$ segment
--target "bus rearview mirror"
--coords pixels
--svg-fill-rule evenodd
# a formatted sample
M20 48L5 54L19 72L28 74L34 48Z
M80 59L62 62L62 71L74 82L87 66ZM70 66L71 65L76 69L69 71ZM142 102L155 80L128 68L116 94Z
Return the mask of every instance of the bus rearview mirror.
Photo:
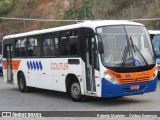
M98 50L100 54L103 54L104 52L104 48L103 43L104 42L100 41L98 43Z

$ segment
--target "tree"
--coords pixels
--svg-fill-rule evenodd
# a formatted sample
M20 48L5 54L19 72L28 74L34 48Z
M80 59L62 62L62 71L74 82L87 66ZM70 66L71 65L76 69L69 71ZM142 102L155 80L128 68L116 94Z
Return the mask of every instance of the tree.
M70 1L70 9L66 11L64 15L64 19L89 19L93 18L93 15L91 9L91 5L90 7L91 3L90 5L90 0L82 0L81 3L82 4L76 4L81 2L78 1L80 0L73 0L75 1Z

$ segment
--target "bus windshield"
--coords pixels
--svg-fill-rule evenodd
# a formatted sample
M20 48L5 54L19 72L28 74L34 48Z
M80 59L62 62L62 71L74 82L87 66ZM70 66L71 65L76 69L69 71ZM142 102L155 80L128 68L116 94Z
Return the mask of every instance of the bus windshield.
M104 45L104 53L102 54L101 55L102 62L104 66L108 67L135 66L143 66L153 64L155 63L154 56L151 43L150 42L150 38L148 33L145 27L141 26L131 26L127 25L123 26L122 25L120 26L110 26L98 27L97 29L97 33L100 34L101 37Z
M156 35L153 37L153 41L152 41L154 49L156 56L158 56L156 55L160 56L160 35Z

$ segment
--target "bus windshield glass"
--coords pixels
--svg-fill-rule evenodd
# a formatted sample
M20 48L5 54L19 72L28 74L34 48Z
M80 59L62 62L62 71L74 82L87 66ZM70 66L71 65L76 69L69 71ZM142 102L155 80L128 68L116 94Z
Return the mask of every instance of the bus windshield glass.
M153 38L152 44L153 42L154 51L156 56L160 56L160 35L155 35Z
M131 26L127 25L123 26L121 25L119 26L109 26L99 27L97 28L97 32L101 37L103 42L104 48L104 53L102 54L101 55L102 62L104 66L109 67L116 67L127 66L131 67L136 66L143 66L153 64L155 63L154 56L151 43L150 42L150 38L148 33L145 27L143 26Z

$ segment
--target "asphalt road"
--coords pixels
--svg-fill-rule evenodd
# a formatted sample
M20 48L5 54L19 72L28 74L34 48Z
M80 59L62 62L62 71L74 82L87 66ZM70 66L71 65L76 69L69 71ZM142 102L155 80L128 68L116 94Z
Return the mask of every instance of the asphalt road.
M119 98L110 99L90 98L89 101L85 102L73 102L65 93L53 91L38 89L35 90L29 93L23 93L19 92L18 87L17 85L6 85L3 81L2 75L0 78L0 111L160 111L160 85L160 81L158 81L157 90L156 92L148 93L142 95L138 95L130 96Z
M106 99L92 98L87 102L73 102L66 94L61 92L51 91L39 89L34 90L31 92L27 93L23 93L19 92L18 87L17 85L13 85L5 84L2 77L0 77L0 111L15 110L20 111L18 110L30 111L32 110L37 111L35 110L42 111L81 111L85 110L98 111L149 111L147 110L156 111L160 111L160 106L159 108L160 102L160 80L158 83L156 92L148 93L142 95L126 96L128 97L110 99Z

